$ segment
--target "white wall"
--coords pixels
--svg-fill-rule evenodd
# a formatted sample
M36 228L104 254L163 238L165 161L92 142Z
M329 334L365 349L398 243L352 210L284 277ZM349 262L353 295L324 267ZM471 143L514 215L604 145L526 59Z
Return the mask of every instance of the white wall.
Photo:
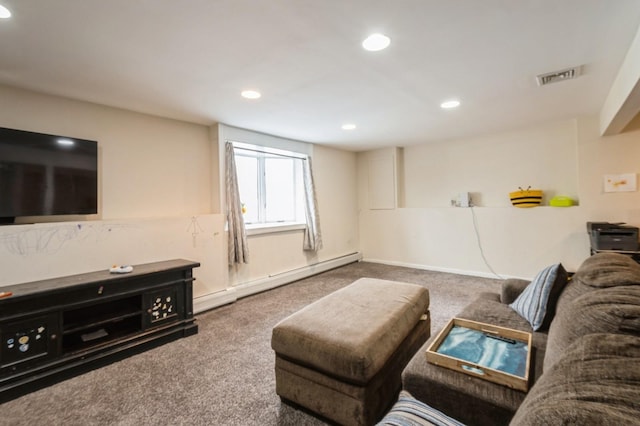
M316 253L303 252L303 230L298 230L248 236L250 263L231 268L229 272L229 283L231 287L265 281L274 276L327 261L359 251L357 210L356 154L331 148L276 137L220 124L216 126L218 130L221 182L224 182L224 142L229 141L243 142L302 152L311 155L323 241L323 248ZM224 205L224 196L220 197ZM224 194L222 187L219 193Z
M211 208L210 155L210 145L207 127L63 98L36 93L0 85L0 97L4 106L0 111L0 126L88 139L98 141L99 153L99 179L100 217L104 219L131 217L151 217L209 213Z
M0 280L0 286L104 269L114 264L153 262L178 257L200 262L203 266L193 271L196 278L194 289L196 311L231 302L242 292L233 292L235 286L265 279L299 269L318 270L315 266L358 251L356 154L288 140L222 125L207 127L0 85L3 107L0 111L0 126L97 140L99 148L99 215L28 219L51 222L0 227L0 270L7 271ZM224 142L229 139L290 149L292 144L304 146L312 156L324 243L324 248L314 255L302 251L302 230L250 237L251 264L241 267L229 276L224 228L224 202L223 179ZM194 237L194 217L197 224Z
M302 230L250 236L251 263L227 274L224 229L224 209L220 163L226 137L251 137L245 142L300 143L222 125L213 128L2 86L0 88L4 108L0 109L0 126L60 134L99 141L99 184L100 214L95 217L80 217L59 224L21 225L0 228L0 270L10 271L0 285L106 268L112 264L164 260L167 256L191 258L206 265L206 273L196 283L196 296L203 298L243 285L361 251L370 260L465 273L491 275L481 256L473 224L475 215L484 255L495 271L502 275L530 277L547 264L560 261L573 270L589 255L585 221L620 221L640 226L640 193L602 193L602 174L637 173L640 155L639 130L611 137L600 137L597 116L549 123L515 132L387 150L394 162L396 196L401 209L369 210L369 157L380 151L356 154L318 145L307 147L312 155L325 248L311 256L302 250ZM506 193L520 185L540 186L548 195L565 194L580 200L578 207L518 209L509 206ZM137 228L144 241L129 245L124 231L115 238L95 241L65 237L65 229L82 224L104 230L111 224ZM207 240L193 252L189 228L192 216L202 217ZM470 191L479 207L468 209L448 207L452 196L461 191ZM67 244L62 249L44 250L37 249L52 231ZM16 231L32 254L15 254L7 244L14 244ZM169 250L142 250L139 245L168 246L175 243Z
M599 127L601 135L614 135L622 132L631 121L637 116L640 111L640 28L639 28L630 46L623 62L605 100L600 113L600 120Z
M625 222L635 226L640 226L640 192L605 193L603 189L603 174L640 173L640 129L613 136L600 137L597 119L587 119L578 121L578 170L581 206L589 220L596 221Z
M403 182L407 208L388 210L368 210L368 196L367 159L373 153L362 153L358 155L359 207L361 246L365 259L454 272L492 276L493 272L484 262L482 253L493 270L502 276L531 277L544 266L559 261L573 271L590 254L585 221L623 221L640 226L639 193L602 193L602 174L638 172L639 132L603 138L599 137L597 116L544 124L520 131L404 148ZM507 193L519 186L530 184L545 190L548 195L569 195L579 200L580 205L568 208L540 207L521 209L510 206ZM472 209L449 207L451 197L461 191L469 191L480 206ZM474 215L482 248L481 253L474 225Z
M544 204L555 195L561 194L577 198L578 182L576 157L577 149L576 120L566 120L516 132L509 132L487 136L406 147L404 153L405 207L448 207L452 198L459 192L471 192L474 205L486 207L510 207L509 192L528 187L544 190Z
M356 154L331 148L315 145L313 155L313 171L317 194L323 240L323 248L318 255L319 259L323 260L359 251L359 247L357 191Z
M227 287L219 276L219 259L223 241L221 217L211 216L213 187L217 185L217 164L211 164L212 148L207 127L4 86L0 86L0 126L88 139L97 140L99 149L99 215L65 218L73 221L49 224L8 226L0 228L0 270L4 272L0 285L5 285L108 268L113 264L159 261L174 257L182 257L206 263L205 272L194 271L197 281L196 294L213 292ZM208 231L206 247L193 249L190 228L191 216L202 216L203 232ZM107 229L114 229L112 237L106 238L108 233ZM60 221L59 216L48 220ZM16 241L21 246L16 251Z
M0 227L0 286L108 269L113 264L141 264L179 258L198 262L202 265L195 269L194 297L198 297L223 290L225 286L220 279L220 273L225 267L222 225L223 219L221 215L201 215L192 217L171 217L136 219L78 221L7 226Z

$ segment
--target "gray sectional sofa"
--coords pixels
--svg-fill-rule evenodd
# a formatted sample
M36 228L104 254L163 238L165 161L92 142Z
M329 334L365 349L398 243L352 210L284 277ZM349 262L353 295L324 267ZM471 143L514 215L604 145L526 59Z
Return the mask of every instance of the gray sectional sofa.
M459 313L458 317L532 332L532 364L530 389L527 393L428 363L424 353L438 332L416 353L403 372L403 389L418 401L467 425L535 425L640 424L640 265L620 254L600 253L586 259L566 285L556 286L557 294L551 294L544 326L535 332L529 322L509 306L528 285L527 281L510 279L503 283L502 294L484 294Z

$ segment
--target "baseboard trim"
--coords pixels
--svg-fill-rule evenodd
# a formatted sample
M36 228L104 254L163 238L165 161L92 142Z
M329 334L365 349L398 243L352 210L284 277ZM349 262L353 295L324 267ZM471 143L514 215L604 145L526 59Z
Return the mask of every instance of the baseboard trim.
M228 304L233 303L237 300L236 292L234 288L230 288L225 290L202 296L195 298L193 303L194 313L196 314L221 306Z
M194 313L196 314L221 306L228 304L233 303L239 299L245 297L281 286L323 272L342 266L362 260L362 254L357 252L296 269L249 282L240 284L218 292L194 298Z
M443 272L484 278L501 279L516 278L521 279L530 280L531 278L513 276L509 275L501 275L497 276L492 273L473 271L464 270L452 268L446 268L428 265L416 264L411 263L376 259L364 258L363 261L367 262L391 265L431 271Z
M339 257L278 274L245 283L239 284L233 287L236 290L238 298L240 298L268 290L323 272L342 266L362 260L362 253L356 252Z

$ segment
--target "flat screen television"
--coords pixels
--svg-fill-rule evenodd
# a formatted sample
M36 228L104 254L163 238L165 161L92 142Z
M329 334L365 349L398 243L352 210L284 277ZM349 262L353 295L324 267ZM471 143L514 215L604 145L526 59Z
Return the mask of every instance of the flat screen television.
M0 128L0 223L13 223L16 217L25 216L78 215L96 214L98 206L97 198L97 141L4 128Z

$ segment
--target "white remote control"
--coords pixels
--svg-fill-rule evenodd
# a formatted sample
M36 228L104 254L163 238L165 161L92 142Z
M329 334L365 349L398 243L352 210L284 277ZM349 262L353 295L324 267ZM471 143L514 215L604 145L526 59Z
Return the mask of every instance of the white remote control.
M130 265L113 265L109 270L110 273L117 273L122 274L131 272L134 268Z

